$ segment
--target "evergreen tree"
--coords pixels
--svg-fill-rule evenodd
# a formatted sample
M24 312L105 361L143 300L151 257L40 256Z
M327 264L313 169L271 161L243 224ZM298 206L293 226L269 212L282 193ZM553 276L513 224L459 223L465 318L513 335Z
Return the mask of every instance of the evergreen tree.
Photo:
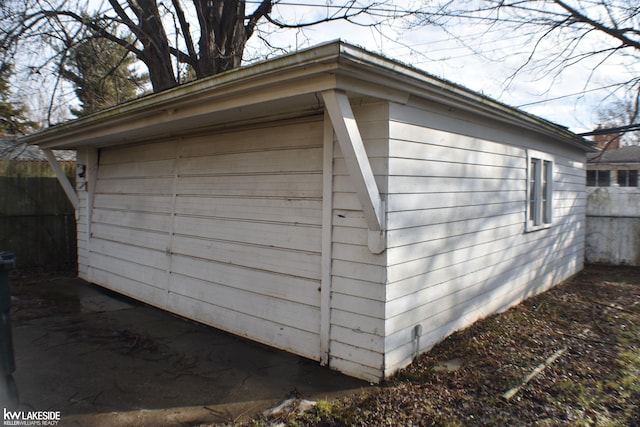
M78 117L82 117L135 98L148 79L146 76L139 75L132 67L136 60L127 49L107 39L103 38L88 36L78 44L68 48L66 66L61 67L61 76L75 85L75 92L81 104L79 109L71 108L71 112Z
M5 135L14 135L23 134L38 128L38 124L26 118L27 110L22 104L11 102L11 94L10 79L13 73L11 64L7 63L0 63L0 136Z

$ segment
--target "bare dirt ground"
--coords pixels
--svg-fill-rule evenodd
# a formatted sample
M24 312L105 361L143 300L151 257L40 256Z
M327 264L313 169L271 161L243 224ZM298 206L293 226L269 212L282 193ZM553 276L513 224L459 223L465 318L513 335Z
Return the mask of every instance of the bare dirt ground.
M583 272L569 281L504 313L493 316L451 336L384 384L343 399L322 401L312 410L301 415L289 414L257 418L242 425L255 426L280 424L295 426L566 426L640 426L640 268L588 266ZM511 389L518 391L509 400L503 395ZM448 364L459 369L440 369ZM532 373L538 373L518 388Z

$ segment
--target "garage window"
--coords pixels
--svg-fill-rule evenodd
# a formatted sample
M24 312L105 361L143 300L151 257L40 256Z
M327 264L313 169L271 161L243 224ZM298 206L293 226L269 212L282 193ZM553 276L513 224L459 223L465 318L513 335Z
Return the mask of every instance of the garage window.
M552 223L553 178L553 174L554 164L550 156L543 153L528 151L528 175L526 221L526 231L533 231L550 227Z

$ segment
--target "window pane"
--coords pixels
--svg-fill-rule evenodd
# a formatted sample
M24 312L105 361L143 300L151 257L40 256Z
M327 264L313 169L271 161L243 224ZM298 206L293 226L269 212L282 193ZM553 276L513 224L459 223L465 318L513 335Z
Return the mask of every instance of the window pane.
M530 157L528 181L529 180L527 207L528 212L526 226L528 231L536 230L547 224L552 224L553 198L553 161L540 158ZM597 174L588 173L588 176L597 178Z
M587 173L587 186L597 186L597 171L593 170L588 170Z
M600 186L610 186L610 171L606 170L599 170L601 171L597 171L597 185Z
M638 171L636 170L632 170L628 171L628 186L633 187L637 187L638 185Z
M553 175L552 162L548 161L544 161L544 168L542 176L543 178L542 203L543 222L548 224L552 222L552 187Z
M538 196L537 194L538 186L536 179L536 171L538 167L539 159L531 159L530 172L530 180L529 203L529 219L535 223L536 223L536 208Z
M624 187L628 186L628 171L623 170L619 170L618 172L617 170L617 177L618 185L622 187Z

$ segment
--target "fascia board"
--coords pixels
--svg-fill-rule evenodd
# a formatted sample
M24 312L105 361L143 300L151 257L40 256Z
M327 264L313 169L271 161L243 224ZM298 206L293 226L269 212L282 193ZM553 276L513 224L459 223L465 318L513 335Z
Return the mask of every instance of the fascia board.
M342 90L348 93L366 95L395 102L406 103L410 97L418 97L530 130L586 151L593 151L590 143L561 127L545 120L505 105L453 83L432 76L422 71L342 42L332 42L309 49L193 82L167 91L151 95L82 119L58 126L21 138L24 142L48 148L72 147L76 144L89 143L98 136L106 139L111 132L123 133L130 129L142 129L170 121L177 123L194 115L212 114L230 108L236 108L262 102L332 89Z
M172 119L185 118L189 111L207 110L211 113L226 108L235 108L259 102L305 93L313 76L323 76L315 81L314 93L329 89L335 82L331 73L337 66L336 58L340 55L339 43L333 42L316 48L246 67L234 70L131 101L84 118L61 124L21 138L22 142L55 149L76 144L90 143L93 138L106 135L118 128L123 129L141 127L148 127L173 115ZM299 85L306 80L306 88ZM252 98L251 94L261 94ZM265 95L270 91L272 95Z
M204 123L206 118L221 112L232 110L241 110L247 106L314 93L335 87L335 77L329 74L325 74L293 83L290 79L287 83L271 84L267 86L253 86L237 87L232 90L222 91L211 97L179 103L173 103L142 111L137 111L121 117L66 129L61 129L53 134L40 136L33 142L25 138L26 142L37 144L44 148L61 148L95 144L102 141L101 145L110 145L107 141L116 142L117 136L161 127L166 128L174 124L173 130L177 133L188 128L181 128L181 124L189 120L199 120Z

